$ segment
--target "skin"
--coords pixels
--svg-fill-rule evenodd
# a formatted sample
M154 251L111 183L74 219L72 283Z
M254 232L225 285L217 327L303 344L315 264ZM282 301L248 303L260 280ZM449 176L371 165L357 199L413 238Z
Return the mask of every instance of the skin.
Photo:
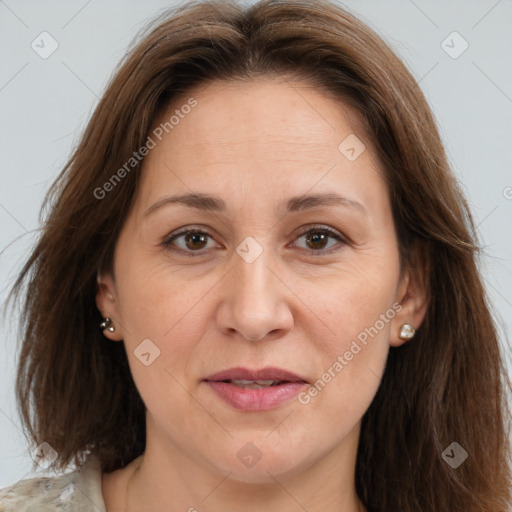
M238 511L363 511L355 491L354 474L361 419L377 391L390 347L403 344L397 333L404 322L419 328L427 309L422 270L401 270L389 194L370 145L359 125L357 115L346 106L302 83L275 79L260 79L247 82L213 82L176 101L155 126L193 96L199 104L152 149L144 161L140 188L116 245L113 274L100 274L96 304L103 315L111 317L116 331L104 333L111 340L124 340L133 378L147 407L147 444L145 453L123 469L103 475L103 491L108 511ZM253 369L275 366L295 372L313 384L351 345L358 335L391 309L395 314L353 359L306 405L293 398L272 411L242 412L225 403L202 381L210 374L239 365ZM168 204L144 216L149 207L163 197L192 191L212 194L225 200L226 212L198 211L184 205ZM295 195L335 192L361 204L364 210L348 205L332 205L288 213L283 209L284 201ZM167 249L160 243L181 227L199 227L210 232L203 243L180 237ZM349 161L337 147L349 134L356 134L367 147L355 161ZM161 354L147 367L133 353L142 340L150 338ZM235 250L250 235L264 250L252 263L247 263ZM335 230L345 240L313 241L306 235L314 225ZM262 459L247 468L236 455L247 442L257 447ZM178 250L201 253L189 258ZM402 304L399 312L393 310L393 304Z

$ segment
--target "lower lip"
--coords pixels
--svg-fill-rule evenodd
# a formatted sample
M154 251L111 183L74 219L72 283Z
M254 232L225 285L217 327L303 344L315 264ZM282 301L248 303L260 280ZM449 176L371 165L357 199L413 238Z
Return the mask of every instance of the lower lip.
M283 403L296 396L307 383L303 382L288 382L280 385L263 388L242 388L226 382L210 381L205 381L217 395L229 404L240 410L249 411L261 411L270 410L278 407Z

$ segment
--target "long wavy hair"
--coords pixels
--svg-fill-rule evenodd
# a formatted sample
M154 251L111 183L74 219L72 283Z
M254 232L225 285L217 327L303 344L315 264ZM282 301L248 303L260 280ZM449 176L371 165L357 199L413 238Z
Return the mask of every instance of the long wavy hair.
M331 97L356 109L388 182L402 265L425 265L430 303L426 318L413 342L391 348L382 381L373 401L363 417L356 466L356 491L369 512L509 511L511 506L510 415L506 392L511 388L491 311L478 269L479 246L469 208L452 173L431 110L415 79L396 55L374 31L340 7L327 1L265 0L245 7L233 1L190 1L157 18L136 40L114 74L69 160L49 190L41 207L42 230L7 299L20 304L21 340L15 393L28 440L36 445L47 442L59 453L53 469L64 469L72 462L79 467L92 454L100 459L103 472L122 468L145 450L145 407L132 379L123 344L106 343L98 324L103 320L95 304L98 272L112 270L113 248L137 190L141 169L140 161L103 201L96 192L146 141L153 122L176 96L213 80L252 80L262 77L289 77L307 82ZM468 452L468 459L456 470L444 461L442 453L454 441ZM411 257L414 247L420 249L420 261Z

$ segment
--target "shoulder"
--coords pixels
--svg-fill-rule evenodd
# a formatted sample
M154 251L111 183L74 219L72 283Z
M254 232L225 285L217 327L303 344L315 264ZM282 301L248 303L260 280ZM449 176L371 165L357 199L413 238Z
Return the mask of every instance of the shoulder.
M99 463L96 459L90 458L81 469L57 476L40 476L22 480L6 488L0 490L0 512L86 512L90 511L99 512L105 512L105 507L102 495L101 478L101 471Z

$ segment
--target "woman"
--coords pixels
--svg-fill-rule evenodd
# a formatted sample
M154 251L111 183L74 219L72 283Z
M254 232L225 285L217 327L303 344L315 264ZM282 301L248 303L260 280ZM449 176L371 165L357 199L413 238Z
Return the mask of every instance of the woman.
M3 491L3 510L193 511L197 510L292 511L506 511L512 502L505 388L510 385L475 260L477 249L471 215L449 167L430 108L409 71L374 32L336 5L325 2L265 0L249 8L226 2L191 2L153 26L120 66L90 121L78 148L50 191L44 231L11 292L18 297L25 281L24 336L18 371L17 394L23 418L37 449L35 459L62 471L74 462L79 469L58 477L25 480Z

